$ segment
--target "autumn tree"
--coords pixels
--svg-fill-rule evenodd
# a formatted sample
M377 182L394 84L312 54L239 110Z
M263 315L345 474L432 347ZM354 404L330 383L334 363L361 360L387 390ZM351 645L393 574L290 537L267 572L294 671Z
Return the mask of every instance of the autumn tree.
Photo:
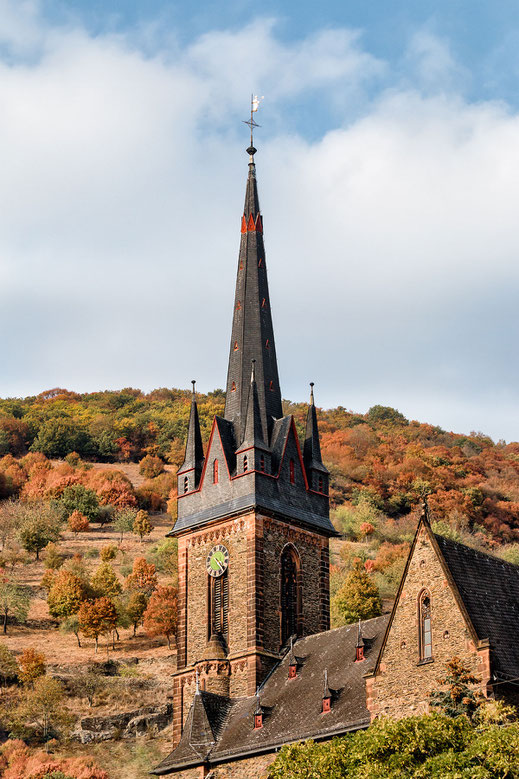
M7 634L8 617L12 616L22 623L26 621L29 612L30 604L30 589L26 586L19 584L5 575L5 573L0 572L0 611L3 615L3 633Z
M100 553L101 560L104 562L109 562L115 559L117 555L118 550L115 545L106 545L101 548Z
M342 618L343 624L371 618L381 614L382 606L378 589L372 577L366 570L360 560L356 559L353 566L344 583L337 593L334 599L334 607Z
M141 542L144 536L151 534L153 527L149 519L149 515L146 511L140 510L137 514L134 521L132 530L135 534L139 535Z
M147 607L143 617L143 624L145 632L151 637L162 635L166 637L169 650L171 647L170 639L172 635L176 634L178 614L178 592L174 587L158 586L151 596Z
M130 621L130 623L133 627L133 635L135 636L138 625L142 622L143 616L148 604L148 600L144 594L144 593L137 591L130 592L130 594L126 604L126 612Z
M97 654L99 637L113 631L117 623L117 614L116 609L112 601L106 597L99 597L94 600L82 603L78 613L79 624L81 632L87 637L95 638L95 651Z
M45 552L44 567L47 569L57 570L64 564L65 557L59 550L58 544L51 543L47 545Z
M134 560L132 573L126 578L126 588L131 591L138 591L149 597L153 591L157 586L157 579L155 565L146 561L143 557Z
M76 510L68 517L67 522L69 528L71 532L73 532L75 537L77 537L78 533L87 532L89 529L90 525L89 521L87 517Z
M32 689L28 690L14 713L14 730L27 737L27 733L38 737L45 742L52 738L58 737L66 731L73 721L64 704L66 696L64 686L59 680L45 675L35 679Z
M33 648L26 648L23 652L19 660L19 669L18 676L21 683L25 686L33 686L35 680L46 673L46 658L44 654L39 652Z
M100 597L105 596L113 599L122 591L122 587L112 566L108 563L102 563L96 570L91 580L91 585L96 595Z
M148 479L154 478L160 475L164 470L164 464L160 457L151 455L147 455L139 462L139 473Z
M75 635L79 649L81 647L80 632L80 628L78 614L74 613L61 621L59 628L62 633L67 634L73 633Z
M50 614L57 618L66 618L78 612L82 603L88 595L87 587L84 580L80 577L72 572L67 570L60 570L56 575L49 590L47 601Z
M448 716L455 717L463 715L472 720L485 700L480 690L474 689L476 685L480 684L481 680L474 675L468 667L464 666L459 657L454 656L446 664L447 674L437 682L445 689L436 690L430 693L430 705L439 709Z
M3 686L7 685L8 683L16 681L19 669L18 664L13 654L6 645L0 643L0 679Z

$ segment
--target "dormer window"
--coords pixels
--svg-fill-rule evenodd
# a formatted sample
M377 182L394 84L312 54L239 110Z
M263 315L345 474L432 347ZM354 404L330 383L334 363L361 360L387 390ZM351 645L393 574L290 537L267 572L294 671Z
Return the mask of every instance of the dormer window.
M270 381L269 384L269 389L270 391L274 391L274 386L273 381Z
M356 649L356 662L359 662L364 660L364 646L357 646Z
M261 307L264 308L266 304L266 298L263 298L262 301Z
M290 484L295 484L295 464L293 459L291 459L289 465Z
M234 348L233 346L234 351L238 351L239 348L238 343L236 340L234 343Z
M184 478L183 484L183 488L184 494L188 492L189 488L189 479L186 475Z
M233 380L231 388L231 392L235 392L236 390L236 384Z
M261 257L258 261L258 267L261 267L262 265L262 259Z
M265 346L268 350L270 347L269 339L266 339L266 340Z
M254 715L254 729L259 729L263 727L263 714L260 710L260 712L256 712Z
M247 472L248 470L248 458L246 454L243 459L243 472Z
M236 306L236 310L241 310L241 302L239 301L237 301Z
M218 483L219 475L219 466L218 459L213 460L213 484L217 484Z

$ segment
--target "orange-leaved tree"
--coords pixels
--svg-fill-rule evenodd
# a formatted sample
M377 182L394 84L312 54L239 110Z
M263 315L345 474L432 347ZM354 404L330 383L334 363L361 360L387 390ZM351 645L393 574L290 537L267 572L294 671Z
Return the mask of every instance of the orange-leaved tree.
M27 648L22 653L19 659L19 666L18 677L22 684L26 686L32 686L37 678L46 674L46 660L45 655L32 648Z
M68 517L67 521L69 528L74 534L77 538L77 534L81 532L88 532L90 525L88 518L77 510L76 510Z
M78 617L80 629L84 636L95 638L95 651L97 654L99 636L110 633L114 630L117 623L117 612L114 604L108 597L101 597L89 602L87 601L82 604L79 610Z
M155 565L147 562L145 558L141 557L134 560L132 573L126 578L126 586L128 590L138 591L143 593L148 596L157 588L157 579Z
M86 598L88 593L85 581L80 577L71 571L62 569L55 575L49 590L47 601L50 614L57 618L65 618L77 613L82 603Z
M168 648L171 648L170 640L172 635L176 634L178 614L178 593L176 588L165 586L158 586L150 598L148 605L144 614L143 623L145 632L150 636L164 635L167 638Z

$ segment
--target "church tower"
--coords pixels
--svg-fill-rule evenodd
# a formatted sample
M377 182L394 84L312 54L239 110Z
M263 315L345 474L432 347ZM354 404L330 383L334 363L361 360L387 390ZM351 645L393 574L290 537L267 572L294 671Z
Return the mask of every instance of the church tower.
M303 451L292 416L283 416L263 238L263 220L260 211L254 156L256 150L251 143L243 214L228 368L225 416L215 417L205 454L203 449L194 386L185 458L178 474L178 518L170 535L178 537L179 571L179 626L177 636L178 661L174 682L174 737L177 742L197 688L231 698L254 695L258 686L279 659L290 638L329 629L329 538L336 533L329 519L328 472L322 462L312 386Z

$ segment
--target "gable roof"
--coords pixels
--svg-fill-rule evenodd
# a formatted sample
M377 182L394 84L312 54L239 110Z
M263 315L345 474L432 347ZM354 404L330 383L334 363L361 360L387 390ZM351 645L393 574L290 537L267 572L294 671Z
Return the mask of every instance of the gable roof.
M293 644L293 652L298 662L298 670L296 679L288 679L288 669L292 655L288 651L260 689L260 704L264 713L262 728L253 729L254 715L258 702L256 696L232 700L220 731L215 738L216 742L207 753L206 761L211 765L244 756L273 751L284 744L305 739L323 739L368 726L370 722L370 714L366 706L365 674L372 669L380 647L388 616L384 615L361 623L365 646L365 660L355 663L358 625L354 624L302 638ZM179 746L152 772L159 775L170 773L187 765L186 760L196 763L187 741L186 731L190 721L189 716ZM327 671L329 688L332 692L331 712L321 713L325 669Z
M519 567L488 554L481 552L432 532L426 511L420 519L411 547L374 668L373 674L377 673L392 624L421 528L425 529L451 587L463 617L476 644L485 640L490 642L492 671L500 672L509 678L519 676Z
M441 536L434 534L434 538L451 575L480 641L487 638L490 642L492 665L493 670L514 676L519 676L519 567Z

